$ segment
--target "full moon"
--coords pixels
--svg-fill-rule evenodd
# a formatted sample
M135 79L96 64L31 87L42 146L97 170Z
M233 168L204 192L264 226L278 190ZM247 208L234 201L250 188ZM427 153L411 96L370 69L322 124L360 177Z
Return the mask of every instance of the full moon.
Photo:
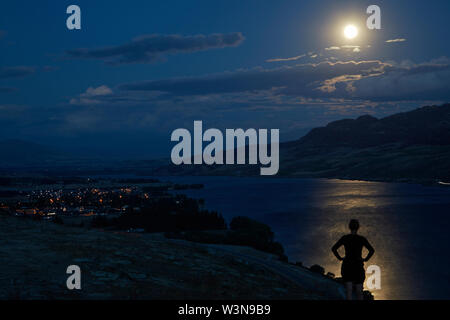
M351 39L355 38L358 34L358 29L353 25L347 25L344 29L344 34L346 38Z

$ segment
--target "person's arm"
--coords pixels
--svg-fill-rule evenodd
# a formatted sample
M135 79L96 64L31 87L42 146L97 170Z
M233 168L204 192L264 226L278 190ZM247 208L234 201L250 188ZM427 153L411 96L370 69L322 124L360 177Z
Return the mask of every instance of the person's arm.
M338 249L343 245L343 241L342 238L340 239L336 243L332 248L331 250L338 260L343 260L343 257L340 256L338 252Z
M364 260L365 262L369 261L369 260L373 255L375 252L374 248L371 246L367 239L364 238L365 241L364 246L367 248L368 252L368 253L365 259Z

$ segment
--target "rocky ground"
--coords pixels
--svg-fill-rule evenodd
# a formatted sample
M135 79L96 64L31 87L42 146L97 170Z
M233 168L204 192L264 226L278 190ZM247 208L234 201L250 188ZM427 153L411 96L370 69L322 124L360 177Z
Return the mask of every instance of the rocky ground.
M340 285L319 275L313 274L305 269L279 262L272 256L249 248L229 246L225 247L199 244L176 240L169 240L159 234L138 234L93 230L58 225L47 221L34 221L30 219L5 216L0 216L0 299L337 299L341 298ZM77 265L81 267L82 289L70 291L66 286L67 275L66 270L69 265Z

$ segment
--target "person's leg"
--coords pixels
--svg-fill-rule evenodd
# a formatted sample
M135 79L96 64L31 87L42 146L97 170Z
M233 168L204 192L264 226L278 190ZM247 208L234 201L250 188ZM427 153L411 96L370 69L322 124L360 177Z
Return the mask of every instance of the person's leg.
M355 286L356 296L357 300L363 300L363 284L355 284Z
M347 301L348 300L352 300L352 296L353 292L352 293L353 287L353 283L351 282L345 282L346 292Z

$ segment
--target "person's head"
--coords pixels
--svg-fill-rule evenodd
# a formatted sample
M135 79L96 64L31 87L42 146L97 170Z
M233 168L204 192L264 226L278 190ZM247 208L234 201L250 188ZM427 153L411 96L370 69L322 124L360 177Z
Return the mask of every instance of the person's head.
M357 233L357 232L359 228L359 221L355 219L351 219L349 223L349 228L352 234L353 233Z

